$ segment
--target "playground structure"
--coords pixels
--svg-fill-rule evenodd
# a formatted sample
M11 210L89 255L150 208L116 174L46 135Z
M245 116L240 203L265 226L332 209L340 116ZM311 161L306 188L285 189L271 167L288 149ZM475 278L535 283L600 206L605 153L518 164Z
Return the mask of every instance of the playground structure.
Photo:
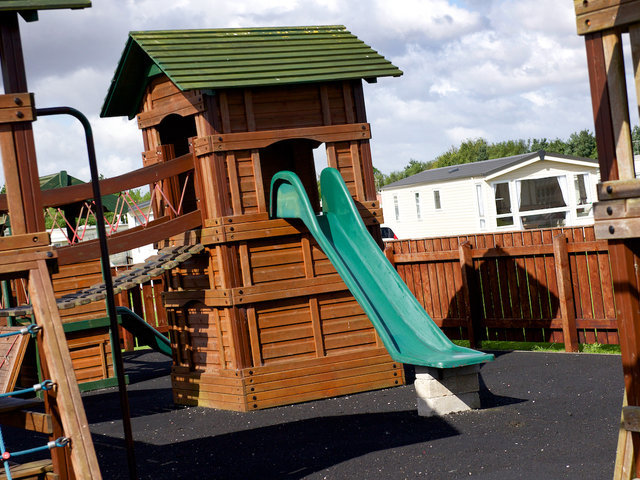
M193 176L184 175L163 185L163 202L154 203L154 216L200 213L204 228L170 238L172 245L203 243L205 251L169 273L169 290L164 297L169 314L175 355L172 376L175 403L245 411L402 384L404 380L402 365L388 355L384 346L393 342L382 340L327 255L302 223L269 217L269 185L278 171L293 171L301 194L296 200L312 213L321 210L312 150L325 143L328 162L346 181L348 198L353 198L370 232L379 239L380 208L376 201L361 80L402 73L340 26L184 31L131 32L103 108L102 116L136 115L145 143L144 164L160 166L188 158L193 164ZM167 204L181 205L182 210L169 208Z

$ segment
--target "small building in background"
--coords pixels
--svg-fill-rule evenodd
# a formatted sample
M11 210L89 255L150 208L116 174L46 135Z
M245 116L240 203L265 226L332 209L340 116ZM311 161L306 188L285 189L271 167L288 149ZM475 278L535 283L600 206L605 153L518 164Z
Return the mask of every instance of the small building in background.
M539 152L427 170L382 187L380 194L385 226L390 227L400 239L415 238L552 227L589 225L593 223L592 205L596 198L596 185L599 180L599 168L597 160L587 158Z

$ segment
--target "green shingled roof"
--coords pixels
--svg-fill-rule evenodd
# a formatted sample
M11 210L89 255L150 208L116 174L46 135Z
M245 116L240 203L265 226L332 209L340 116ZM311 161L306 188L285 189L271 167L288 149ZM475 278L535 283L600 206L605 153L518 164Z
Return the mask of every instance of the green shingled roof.
M102 117L127 115L131 118L137 113L139 104L149 79L155 74L164 73L183 91L194 89L215 89L254 86L268 86L353 79L373 79L384 76L400 76L403 72L352 34L343 26L312 26L308 27L285 27L131 32L113 79L101 113Z

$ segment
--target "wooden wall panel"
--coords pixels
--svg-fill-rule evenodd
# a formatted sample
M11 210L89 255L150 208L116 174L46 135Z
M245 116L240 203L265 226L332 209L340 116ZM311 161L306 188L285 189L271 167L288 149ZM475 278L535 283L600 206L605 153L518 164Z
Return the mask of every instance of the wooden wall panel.
M245 113L245 101L243 91L239 89L230 89L225 91L227 98L227 104L230 126L229 132L246 132L248 129Z
M111 352L111 346L108 328L94 329L88 331L67 333L67 341L75 374L79 383L101 380L114 376L113 363Z
M319 89L318 85L289 85L289 86L265 88L257 88L252 90L253 110L255 121L256 130L264 130L306 127L322 125L323 121Z
M373 326L360 306L348 291L333 293L319 296L318 301L323 334L323 340L327 356L336 355L360 349L376 348L376 338Z
M276 281L287 280L305 277L305 271L302 247L300 239L295 237L286 237L283 239L271 239L260 241L252 242L249 247L252 284L257 285Z
M275 302L270 302L256 306L256 314L262 358L265 365L280 361L293 361L297 359L315 357L315 346L310 309L307 299L303 297L287 300L282 300Z

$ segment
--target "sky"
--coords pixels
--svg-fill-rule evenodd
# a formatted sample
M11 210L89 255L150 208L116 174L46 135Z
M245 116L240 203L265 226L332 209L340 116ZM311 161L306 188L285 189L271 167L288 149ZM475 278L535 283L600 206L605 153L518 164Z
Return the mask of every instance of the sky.
M20 23L29 90L35 93L36 107L71 106L85 112L93 126L100 174L110 177L141 167L142 137L134 120L98 117L100 110L129 31L141 30L341 24L404 71L403 77L381 79L364 87L368 118L372 128L372 153L374 166L385 173L403 168L410 160L429 161L464 140L482 137L491 142L523 138L567 138L571 133L593 127L584 42L577 34L572 0L275 0L93 0L92 8L80 10L40 11L38 22ZM65 169L69 174L88 181L89 170L83 134L77 121L46 117L33 123L40 176ZM637 109L632 109L632 124L637 124Z

